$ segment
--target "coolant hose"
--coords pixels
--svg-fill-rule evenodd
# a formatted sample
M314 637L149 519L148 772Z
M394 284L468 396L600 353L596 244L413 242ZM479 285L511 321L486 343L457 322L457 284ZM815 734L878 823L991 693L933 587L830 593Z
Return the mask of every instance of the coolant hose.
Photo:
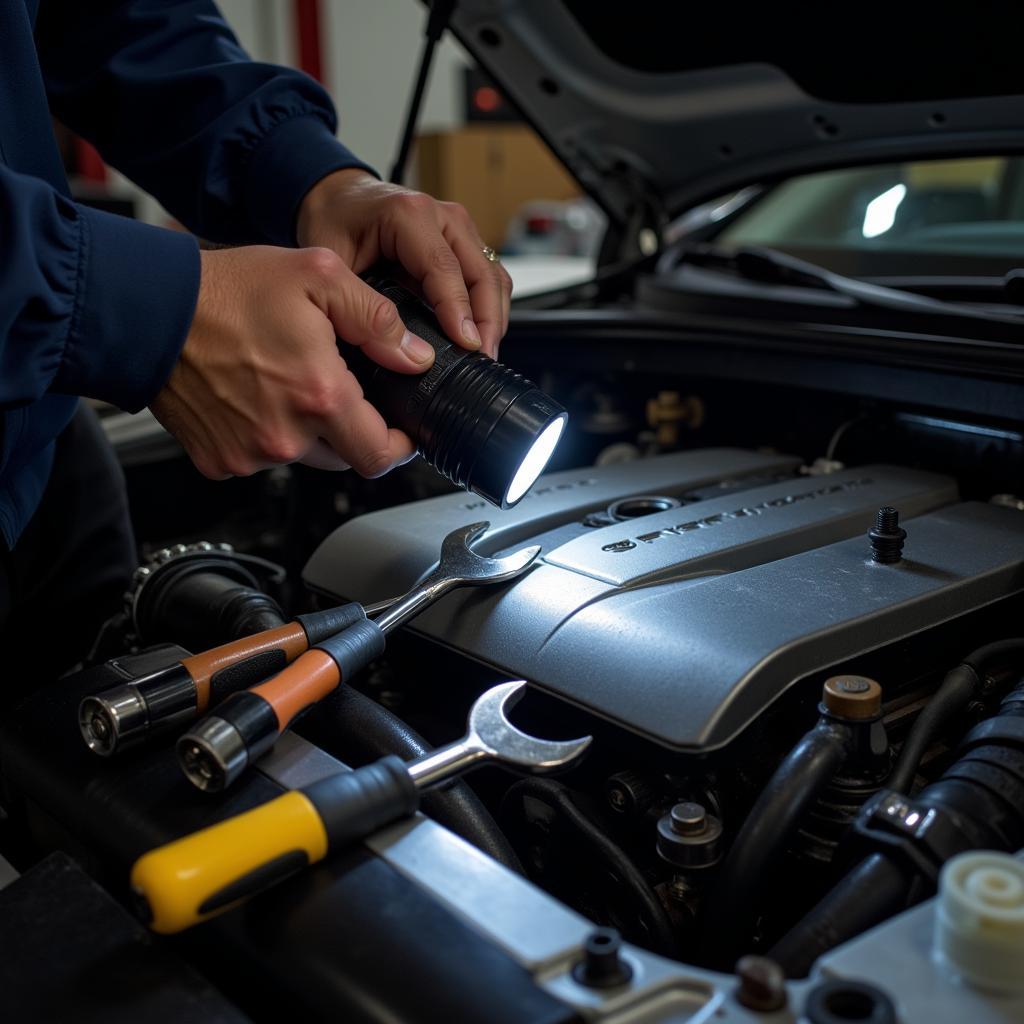
M391 753L409 761L430 753L432 749L420 735L401 719L375 701L348 685L342 683L336 691L323 701L298 724L297 731L339 759L358 767ZM482 802L467 784L460 781L424 794L421 805L427 814L512 871L522 874L523 869L510 843Z
M916 719L901 748L894 769L886 783L887 788L902 793L909 793L924 753L944 727L968 702L980 687L989 666L996 662L1012 657L1018 660L1024 655L1024 638L1013 638L986 645L974 651L946 675L938 689Z
M806 977L817 958L848 939L881 923L907 907L913 876L883 854L876 853L862 860L817 906L771 949L768 956L782 967L788 978Z
M881 852L869 854L767 954L791 977L805 977L818 957L906 907L911 897L916 902L933 893L940 862L962 851L973 849L1016 850L1024 845L1024 682L1005 697L997 714L976 726L964 740L959 757L938 780L927 786L910 801L919 821L936 816L927 831L944 837L940 854L927 848L927 839L912 858L904 856L888 842ZM930 874L918 866L930 858L934 867ZM1017 650L1008 643L992 658Z
M515 783L504 796L503 807L525 796L532 797L557 811L589 845L597 856L635 896L657 952L669 956L676 955L678 945L673 926L665 909L647 880L625 852L582 812L574 802L565 786L552 780L537 778L524 778Z
M851 729L832 720L819 720L780 764L751 810L731 847L704 909L704 919L709 952L713 962L730 969L754 921L758 890L763 887L767 874L785 851L801 819L845 760L852 743Z

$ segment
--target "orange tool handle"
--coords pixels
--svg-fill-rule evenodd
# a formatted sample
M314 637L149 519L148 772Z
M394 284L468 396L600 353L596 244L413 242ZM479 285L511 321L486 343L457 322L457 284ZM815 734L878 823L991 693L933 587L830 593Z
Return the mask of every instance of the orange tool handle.
M365 620L365 609L356 601L331 608L300 615L290 623L240 639L183 660L182 664L196 684L196 711L201 714L230 694L279 672L314 645Z
M182 664L196 684L196 709L199 714L205 713L212 701L240 687L234 683L243 672L247 679L264 678L283 668L308 649L308 637L301 623L293 622L241 639L183 659ZM243 686L245 680L238 680Z
M233 693L179 738L177 746L180 763L187 779L204 791L219 791L232 783L247 766L267 751L298 714L331 693L344 678L349 678L384 651L385 633L374 621L363 618L350 626L322 640L274 677L248 690Z
M341 683L341 670L331 655L317 648L305 653L273 678L252 688L249 692L263 698L272 708L277 718L279 731L284 731L297 714L325 697Z

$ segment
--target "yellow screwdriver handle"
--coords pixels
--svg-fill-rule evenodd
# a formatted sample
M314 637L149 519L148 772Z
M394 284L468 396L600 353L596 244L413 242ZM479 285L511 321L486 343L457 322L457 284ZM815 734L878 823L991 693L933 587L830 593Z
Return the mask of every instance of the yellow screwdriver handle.
M131 873L131 887L148 905L150 927L158 933L175 933L218 914L302 868L325 858L329 841L324 825L312 802L301 791L290 791L256 808L148 852L135 863Z

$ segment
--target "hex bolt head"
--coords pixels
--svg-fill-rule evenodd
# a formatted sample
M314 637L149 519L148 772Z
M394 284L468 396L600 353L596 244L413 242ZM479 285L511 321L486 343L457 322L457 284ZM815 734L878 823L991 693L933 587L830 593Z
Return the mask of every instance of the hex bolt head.
M620 956L621 938L617 930L613 928L597 928L587 936L583 948L583 959L572 968L572 975L576 981L588 987L601 989L615 987L627 983L632 977L633 972L631 966Z
M746 1008L759 1012L766 1013L781 1010L787 1005L788 999L784 974L780 966L774 961L764 957L749 955L740 959L736 966L736 972L739 982L736 992L736 998Z

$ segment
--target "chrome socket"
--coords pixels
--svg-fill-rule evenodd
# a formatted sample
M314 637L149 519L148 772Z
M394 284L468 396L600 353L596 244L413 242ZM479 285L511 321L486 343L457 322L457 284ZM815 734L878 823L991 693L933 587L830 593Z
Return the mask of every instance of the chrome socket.
M216 716L209 716L177 741L177 752L180 765L190 782L202 791L217 792L223 790L239 776L248 764L249 754L243 737L234 725Z
M79 726L82 736L90 750L101 756L111 756L116 750L140 743L148 731L148 709L145 701L132 684L109 689L100 695L88 696L81 701L78 714Z

